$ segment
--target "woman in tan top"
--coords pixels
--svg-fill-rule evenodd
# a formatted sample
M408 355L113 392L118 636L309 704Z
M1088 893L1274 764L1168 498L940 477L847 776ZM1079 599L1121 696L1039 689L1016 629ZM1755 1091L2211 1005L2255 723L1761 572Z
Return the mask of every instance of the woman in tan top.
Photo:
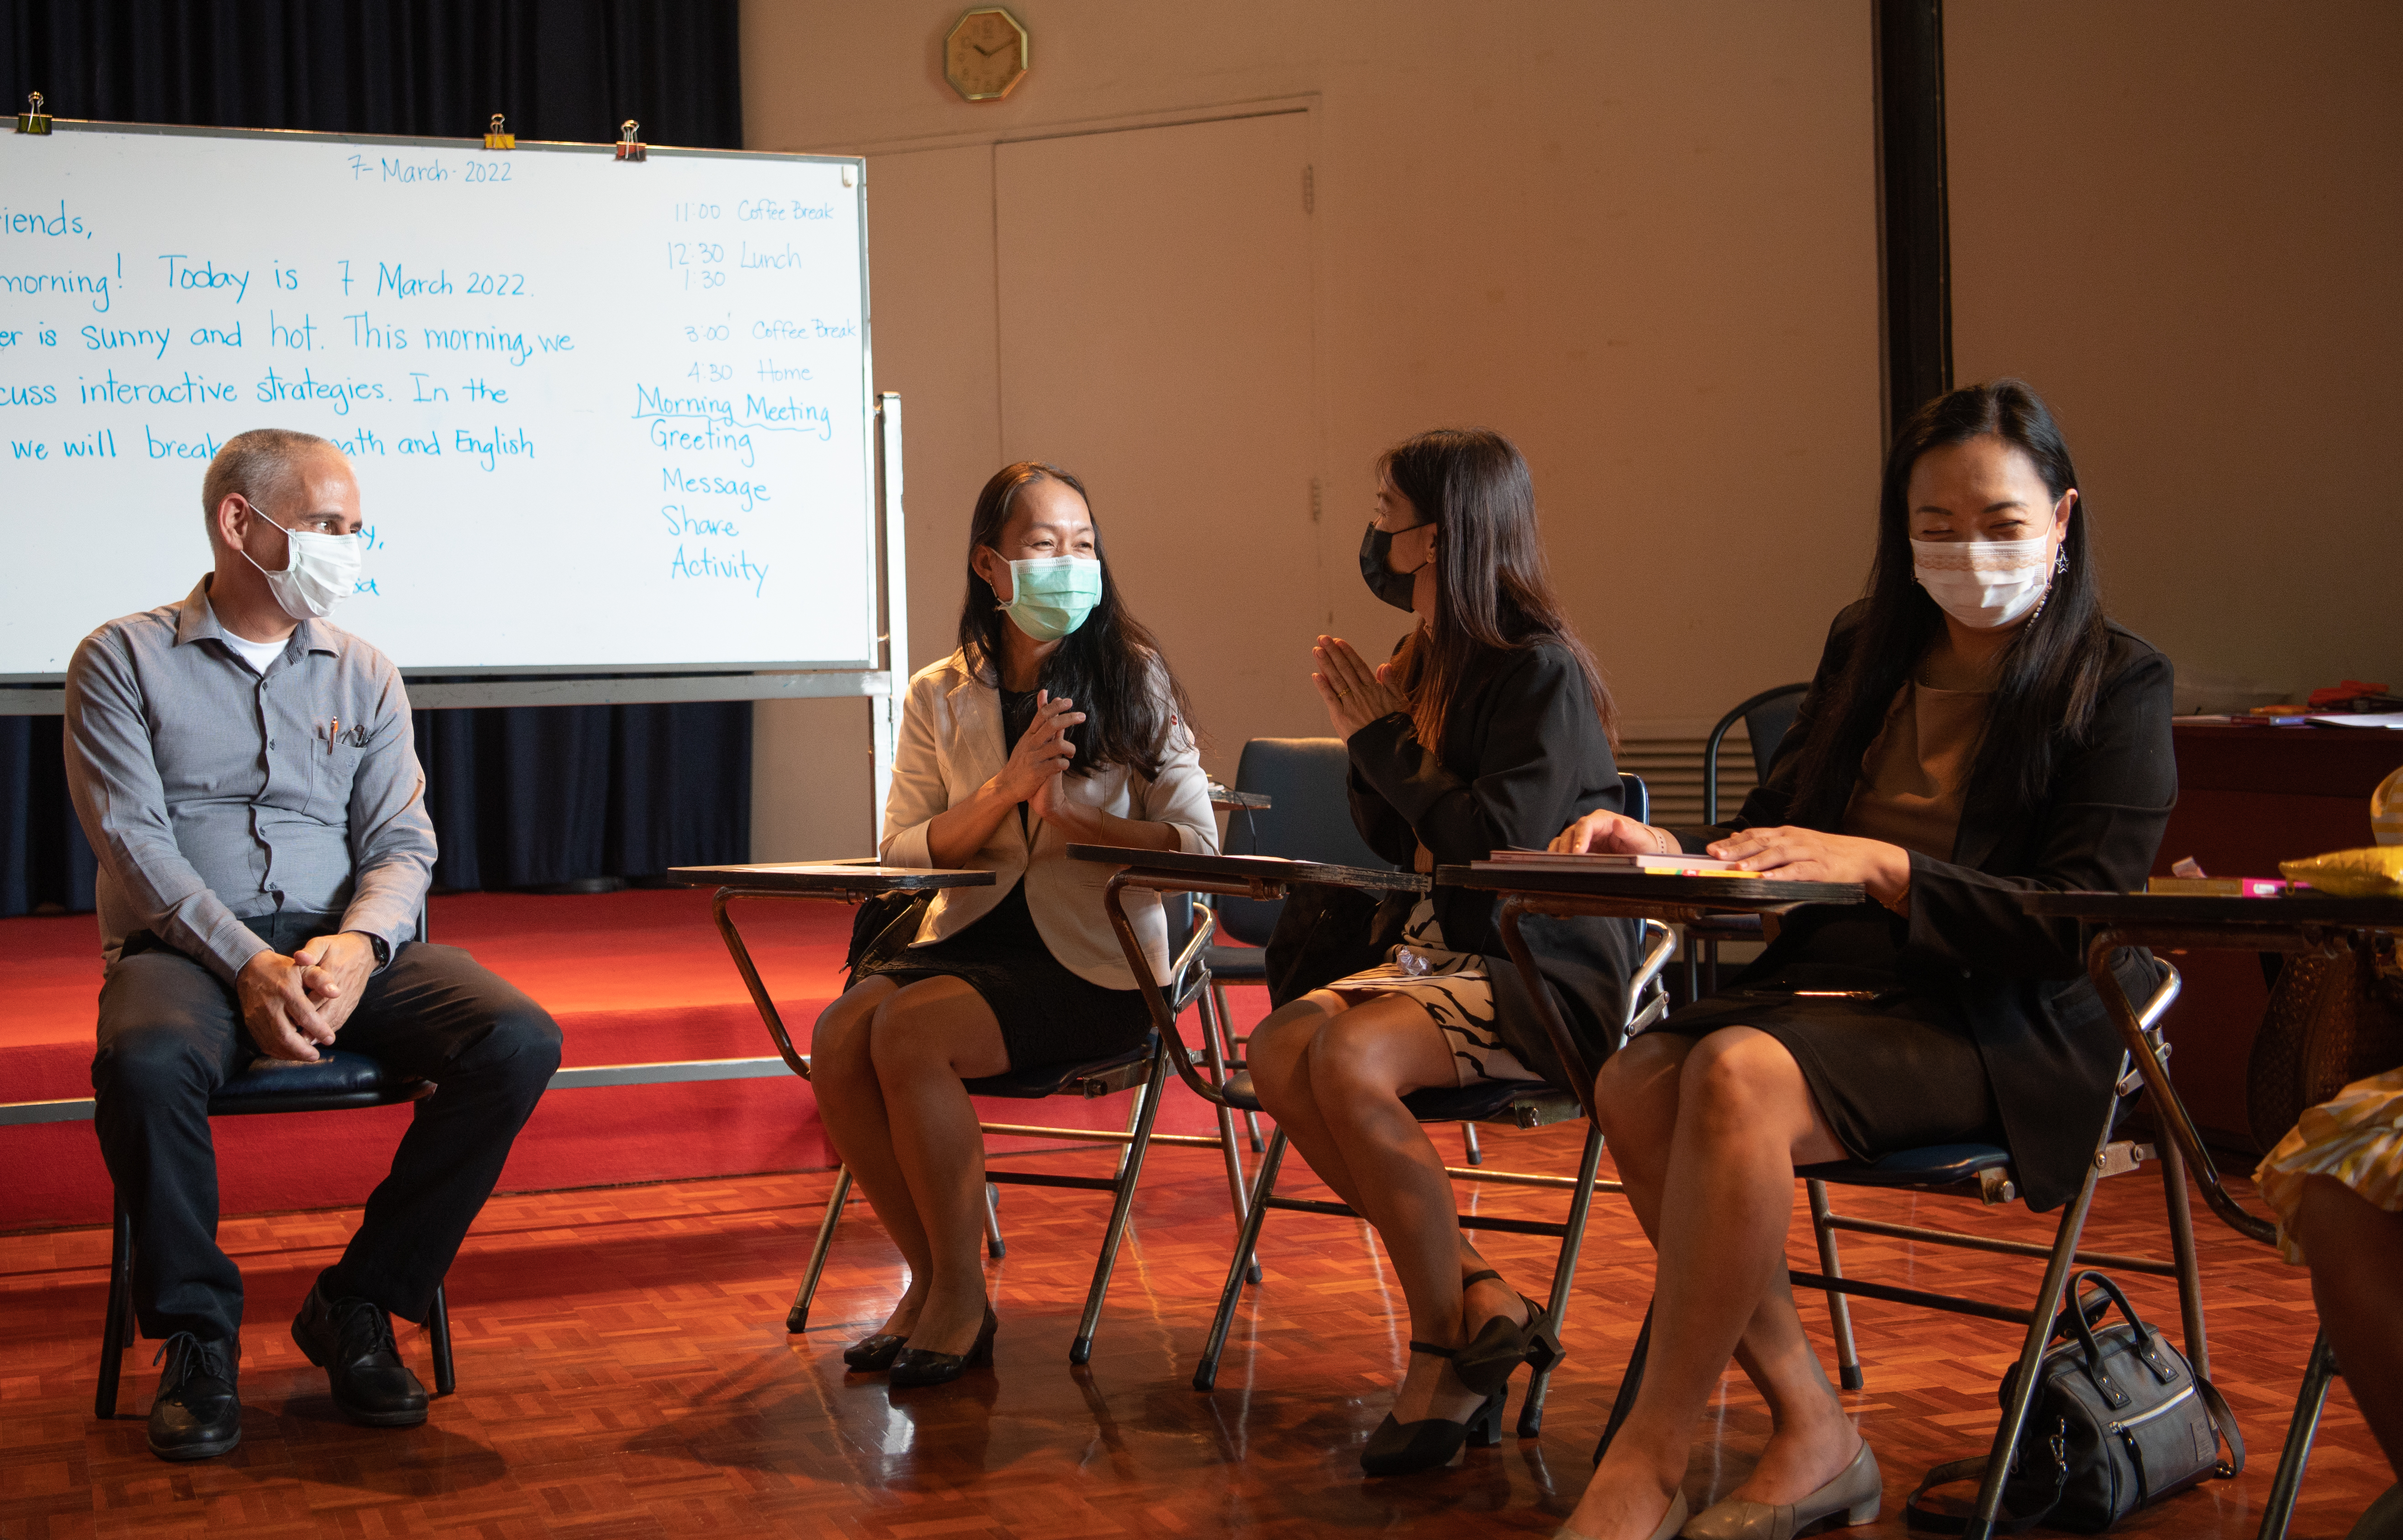
M2071 457L2045 407L2023 384L2007 382L1955 391L1924 407L1899 435L1885 469L1869 596L1839 617L1804 704L1765 781L1729 828L1666 832L1605 812L1578 820L1554 848L1647 852L1670 836L1770 877L1862 883L1869 902L1796 909L1763 956L1727 991L1685 1008L1610 1059L1595 1085L1596 1107L1635 1210L1660 1256L1649 1359L1632 1411L1604 1459L1567 1531L1605 1540L1790 1535L1818 1522L1865 1523L1880 1510L1880 1472L1811 1351L1784 1273L1796 1166L1958 1142L2004 1145L2031 1206L2053 1208L2077 1192L2113 1095L2119 1045L2086 975L2077 927L2030 919L2017 900L2027 890L2132 889L2149 869L2174 793L2168 660L2104 617ZM1757 1468L1729 1495L1688 1521L1680 1485L1697 1423L1731 1353L1769 1400L1774 1430ZM2132 993L2154 981L2151 959L2129 951L2119 968Z

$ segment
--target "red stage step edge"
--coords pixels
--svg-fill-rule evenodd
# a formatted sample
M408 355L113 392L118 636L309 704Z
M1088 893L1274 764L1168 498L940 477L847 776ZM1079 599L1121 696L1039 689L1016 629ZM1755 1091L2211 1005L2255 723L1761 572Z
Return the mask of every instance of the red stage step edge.
M768 1056L775 1051L715 932L705 891L668 890L587 895L459 895L431 901L428 930L437 943L459 946L539 1000L562 1024L566 1065ZM832 1167L811 1088L794 1076L736 1081L558 1090L548 1094L519 1139L501 1180L503 1191L529 1191ZM100 979L96 928L89 916L0 921L0 1101L88 1097L94 999ZM215 1124L223 1213L236 1214L359 1204L384 1172L410 1112L396 1109L224 1119ZM0 1127L0 1150L11 1178L0 1195L0 1229L106 1223L111 1189L89 1124ZM838 984L852 911L831 904L757 901L738 906L734 914L788 1029L802 1039ZM994 1121L1122 1128L1130 1097L1096 1101L987 1102L984 1116ZM1177 1086L1161 1110L1160 1131L1214 1133L1214 1110ZM1229 998L1246 1027L1266 1006L1261 991L1239 989Z

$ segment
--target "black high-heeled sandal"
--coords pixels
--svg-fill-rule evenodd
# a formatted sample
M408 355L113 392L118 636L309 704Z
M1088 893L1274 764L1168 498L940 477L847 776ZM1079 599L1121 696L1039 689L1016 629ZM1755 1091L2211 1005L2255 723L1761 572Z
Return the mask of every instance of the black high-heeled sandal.
M1519 1296L1528 1313L1523 1325L1499 1314L1487 1320L1465 1346L1454 1354L1454 1373L1465 1388L1486 1394L1501 1392L1521 1362L1546 1367L1563 1355L1547 1311L1530 1297ZM1501 1281L1499 1271L1488 1269L1465 1277L1463 1287L1487 1280Z
M958 1379L967 1368L990 1364L993 1356L993 1345L998 1324L997 1317L988 1302L981 1329L968 1352L964 1354L938 1353L928 1350L904 1347L897 1353L890 1366L890 1383L896 1387L928 1386L943 1384Z
M841 1355L843 1362L853 1369L863 1372L882 1372L889 1369L908 1340L906 1334L880 1332L856 1341L845 1349Z
M1433 1418L1402 1424L1389 1412L1368 1439L1361 1456L1363 1470L1371 1477L1405 1475L1447 1464L1465 1443L1481 1449L1498 1444L1507 1389L1490 1393L1465 1422ZM1457 1361L1455 1350L1414 1340L1408 1345L1410 1353Z

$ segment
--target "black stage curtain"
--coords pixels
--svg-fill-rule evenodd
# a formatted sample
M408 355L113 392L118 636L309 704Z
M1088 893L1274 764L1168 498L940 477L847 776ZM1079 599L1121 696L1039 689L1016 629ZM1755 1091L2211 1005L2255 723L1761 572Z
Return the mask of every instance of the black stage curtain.
M633 117L649 143L729 148L741 146L737 0L0 0L0 85L17 104L36 89L59 117L202 126L452 136L479 135L495 110L521 138L607 142ZM435 880L443 887L514 887L590 882L748 858L751 741L749 702L425 712L416 721L442 853ZM91 908L93 861L64 795L59 718L0 718L0 916L49 907ZM271 187L229 202L229 215L255 225L307 215L278 203Z

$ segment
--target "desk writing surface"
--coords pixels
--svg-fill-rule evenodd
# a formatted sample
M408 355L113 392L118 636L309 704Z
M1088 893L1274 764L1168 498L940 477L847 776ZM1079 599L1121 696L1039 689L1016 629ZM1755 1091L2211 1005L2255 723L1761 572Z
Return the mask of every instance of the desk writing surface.
M993 885L994 873L985 870L901 867L842 862L774 863L674 867L666 874L680 885L737 888L763 892L799 893L836 893L871 891L928 891L946 888Z
M1204 855L1181 852L1071 843L1066 850L1072 859L1203 877L1283 883L1317 882L1395 891L1425 892L1430 880L1423 875L1389 869L1364 868L1249 855Z
M1438 883L1485 891L1604 898L1674 906L1746 909L1780 909L1809 904L1858 904L1867 898L1861 884L1787 881L1771 879L1673 876L1622 871L1579 870L1531 864L1513 869L1478 869L1465 866L1443 866L1436 872Z

